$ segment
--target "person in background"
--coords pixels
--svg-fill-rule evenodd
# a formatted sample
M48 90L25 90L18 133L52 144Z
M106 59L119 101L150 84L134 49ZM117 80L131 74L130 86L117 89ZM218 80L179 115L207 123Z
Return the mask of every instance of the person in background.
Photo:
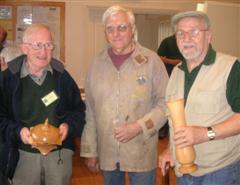
M169 76L170 76L174 66L181 62L183 59L183 57L179 50L177 46L175 34L172 35L163 39L157 51L158 54L161 58L165 65Z
M42 175L44 175L44 185L70 185L72 170L72 158L74 147L74 137L80 136L85 122L85 105L81 99L78 86L68 72L64 69L64 65L59 61L52 57L54 47L52 35L48 27L42 24L32 24L25 31L22 39L21 48L24 54L20 56L8 63L8 67L5 71L1 72L1 76L0 117L0 133L4 142L10 146L17 147L19 152L19 158L12 181L14 185L40 185ZM59 128L59 133L61 137L62 145L44 156L36 149L30 145L30 132L29 128L45 121L47 117L51 124Z
M165 67L156 53L142 46L134 40L134 33L136 29L135 22L135 18L133 12L121 6L111 6L103 14L103 21L106 38L109 44L96 58L88 74L85 87L86 99L86 123L81 140L81 156L86 158L86 163L91 171L102 171L105 185L125 185L125 172L128 172L131 185L156 185L156 180L157 155L158 141L158 130L162 127L166 120L165 112L166 106L164 102L165 96L165 92L168 80L168 76Z
M1 50L4 48L4 44L6 40L7 36L7 32L0 24L0 52L1 54Z
M210 29L210 20L204 12L190 11L188 12L181 12L173 16L171 21L175 31L178 47L184 58L183 62L177 65L172 72L167 89L166 96L166 100L185 99L185 108L186 126L173 130L171 118L169 119L170 125L170 147L159 156L159 165L164 175L168 163L175 165L175 169L178 185L239 185L240 183L240 101L240 62L236 57L217 52L212 48L211 44L212 33ZM175 147L182 148L189 146L193 144L196 152L196 158L195 162L198 166L197 171L189 174L180 174L178 171L179 165L175 155Z
M8 68L8 64L7 63L17 57L23 54L21 50L18 46L13 45L11 46L7 46L3 48L0 54L1 70L2 71L6 70Z
M169 76L170 76L174 66L181 62L183 59L183 57L179 50L177 46L175 34L172 35L163 39L157 51L158 55L162 58L161 59L164 63L167 70ZM167 121L164 126L159 130L159 138L161 139L166 137L167 135L168 137L169 130L169 126Z

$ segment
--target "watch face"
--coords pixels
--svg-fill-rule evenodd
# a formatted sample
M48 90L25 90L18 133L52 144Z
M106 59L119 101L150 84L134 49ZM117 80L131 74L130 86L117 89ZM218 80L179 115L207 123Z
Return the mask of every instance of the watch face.
M208 135L210 138L214 137L216 135L212 132L209 132Z
M210 127L206 128L208 129L207 135L209 139L210 140L211 140L215 139L215 135L216 135L212 128Z

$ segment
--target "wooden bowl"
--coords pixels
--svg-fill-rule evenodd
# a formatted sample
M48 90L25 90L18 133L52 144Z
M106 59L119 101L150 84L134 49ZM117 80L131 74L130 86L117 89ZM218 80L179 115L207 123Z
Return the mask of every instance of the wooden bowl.
M37 148L40 152L42 155L46 155L52 150L57 148L57 145L62 145L61 137L60 136L59 132L59 128L56 127L48 123L48 122L47 118L46 121L43 123L38 124L35 126L30 128L30 134L31 132L30 139L30 144L31 144L33 148Z

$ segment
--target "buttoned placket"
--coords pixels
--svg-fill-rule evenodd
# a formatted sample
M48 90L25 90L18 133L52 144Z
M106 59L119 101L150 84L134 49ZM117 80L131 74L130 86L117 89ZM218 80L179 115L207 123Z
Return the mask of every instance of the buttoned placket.
M117 115L116 113L117 116L115 120L115 128L119 126L120 122L120 112L119 108L120 92L120 71L118 71L117 74L117 78L118 82L117 85L118 83L117 88L117 96L116 107L116 111ZM117 160L119 163L120 159L120 142L117 140L116 139L117 145L117 156L118 154L117 158L118 158Z

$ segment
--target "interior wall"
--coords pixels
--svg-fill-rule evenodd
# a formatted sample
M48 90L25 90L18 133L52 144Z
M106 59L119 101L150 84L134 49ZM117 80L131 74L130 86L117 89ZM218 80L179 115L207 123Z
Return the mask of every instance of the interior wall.
M66 3L65 24L66 25L65 32L65 50L66 48L65 55L65 63L66 67L78 84L81 88L83 86L85 77L86 76L85 69L88 69L88 61L87 63L88 53L89 44L88 39L88 28L87 30L88 24L85 18L88 12L86 8L80 5L76 6L75 4L71 3Z
M206 5L206 10L211 22L211 28L213 33L213 37L212 42L214 48L219 51L222 52L236 56L240 57L240 46L239 42L240 38L240 25L239 27L240 21L239 16L240 10L240 6L235 4L224 3L212 2L206 2L205 7Z
M240 59L240 8L239 6L238 15L238 21L239 19L238 24L238 31L239 35L238 42L238 49L239 47L238 52L238 56Z
M103 26L101 23L101 17L103 10L89 8L77 2L73 3L66 3L66 37L65 35L66 41L65 40L66 46L66 59L65 63L68 70L74 78L80 87L84 87L85 80L89 67L93 61L95 56L97 55L106 44L105 37L103 30Z
M142 14L137 14L135 15L136 21L136 25L138 29L138 42L144 46L154 51L156 51L158 47L158 30L160 19L161 21L160 16L156 15ZM143 28L145 29L142 29Z

